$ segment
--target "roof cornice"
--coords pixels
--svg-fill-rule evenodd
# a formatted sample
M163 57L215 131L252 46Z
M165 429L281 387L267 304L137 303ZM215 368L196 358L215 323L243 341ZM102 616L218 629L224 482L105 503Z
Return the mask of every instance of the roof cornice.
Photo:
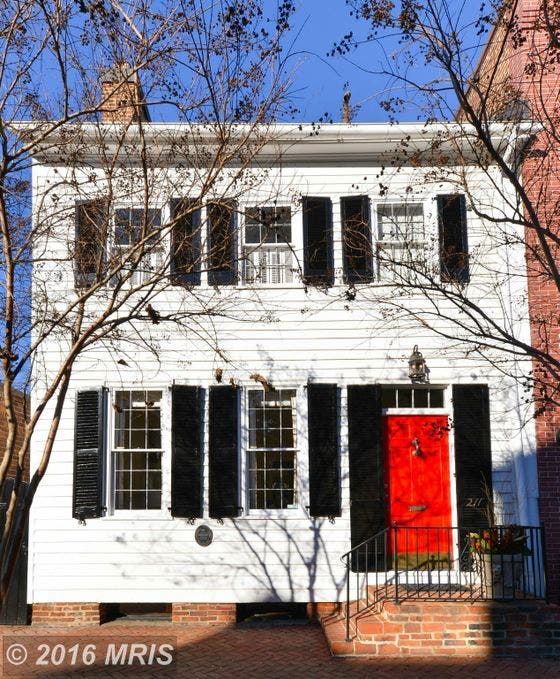
M14 132L32 145L30 151L39 162L62 165L99 162L108 156L120 155L122 163L140 159L140 150L144 144L150 162L161 165L183 163L204 165L204 158L209 158L221 151L231 154L231 162L246 162L247 158L239 159L240 154L249 154L255 161L316 164L339 162L401 164L435 161L452 163L459 157L463 163L476 163L480 157L480 147L475 129L469 124L456 123L350 124L277 123L269 125L212 125L177 123L136 123L128 125L93 123L57 123L18 122L11 125ZM526 138L534 133L532 123L491 123L489 134L495 146L504 152L514 136Z

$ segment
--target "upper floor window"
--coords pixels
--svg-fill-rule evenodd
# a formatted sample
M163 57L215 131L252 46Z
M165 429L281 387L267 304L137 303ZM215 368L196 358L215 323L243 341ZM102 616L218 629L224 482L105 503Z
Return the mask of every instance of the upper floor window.
M161 224L161 211L157 209L149 209L145 212L142 208L117 208L114 214L113 257L115 261L122 261L123 274L131 272L129 281L131 285L138 285L147 281L160 269L163 259L163 247L159 235L159 231Z
M292 256L292 244L291 211L290 207L250 207L245 212L245 226L243 252L243 283L278 284L293 282Z
M113 469L114 505L115 510L161 509L162 465L161 408L162 392L150 390L123 390L115 392L113 406L114 416L113 449L112 457Z
M426 263L425 225L423 203L388 203L377 205L378 247L378 264L381 277L385 271L390 271L398 278L409 279L413 273L423 269Z
M249 503L250 509L290 509L297 506L296 485L296 391L291 389L267 390L249 390L248 395L248 447L247 456Z

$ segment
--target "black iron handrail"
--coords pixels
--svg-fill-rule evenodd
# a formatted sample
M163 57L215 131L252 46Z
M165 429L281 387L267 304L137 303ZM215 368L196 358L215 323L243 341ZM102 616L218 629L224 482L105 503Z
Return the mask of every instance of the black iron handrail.
M408 599L449 600L473 601L483 599L506 601L525 599L546 599L546 570L544 532L542 526L496 526L487 529L472 527L414 527L394 524L385 528L342 555L346 570L346 601L345 605L346 639L350 640L351 619L364 610L383 600L392 600L396 603ZM355 580L354 591L351 586L352 574Z

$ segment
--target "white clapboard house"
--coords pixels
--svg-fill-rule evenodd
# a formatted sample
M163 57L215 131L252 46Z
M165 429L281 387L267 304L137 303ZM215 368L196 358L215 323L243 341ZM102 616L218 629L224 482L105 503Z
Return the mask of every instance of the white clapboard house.
M400 567L458 576L465 535L450 528L481 526L490 494L500 523L537 524L532 428L517 383L500 366L461 342L459 329L435 314L433 324L449 324L449 338L421 323L421 313L448 303L405 288L422 267L464 291L492 316L509 319L513 332L527 336L522 244L496 247L496 224L478 217L472 203L509 216L515 201L496 167L480 170L466 136L440 146L451 128L439 125L332 124L320 129L283 123L266 130L269 139L242 172L234 157L207 186L215 144L212 129L144 121L141 129L109 122L62 128L35 150L33 167L34 219L56 218L34 247L46 255L34 272L35 290L48 288L61 305L95 282L99 261L132 246L146 220L163 235L122 282L118 275L99 288L85 306L91 312L119 287L142 286L161 265L168 269L150 291L150 308L112 338L92 344L77 360L50 466L38 492L30 518L28 599L39 616L56 602L79 616L88 606L103 612L104 604L171 604L175 615L232 616L236 604L254 602L337 602L346 598L346 568L341 556L389 526L441 528L425 537L407 530L389 544L370 547L379 563L360 566L356 551L350 570L372 570L393 578L396 548ZM56 370L65 340L63 329L44 344L34 364L36 390L44 373ZM48 418L32 439L31 469L37 464L48 425ZM496 144L511 143L508 126L495 125ZM147 172L141 172L140 149L147 148ZM109 154L114 161L110 188L106 164ZM181 311L184 324L165 320Z

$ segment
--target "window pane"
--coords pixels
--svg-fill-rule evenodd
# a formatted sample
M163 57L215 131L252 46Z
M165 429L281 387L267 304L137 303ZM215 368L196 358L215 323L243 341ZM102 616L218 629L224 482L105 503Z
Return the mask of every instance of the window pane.
M295 494L293 490L287 490L283 491L283 508L286 508L290 506L295 504Z
M289 470L294 468L295 453L286 451L281 453L282 459L282 467Z
M126 452L118 452L116 459L116 468L121 470L130 468L130 453Z
M441 389L430 389L430 406L433 408L444 408L444 391Z
M267 469L275 469L280 468L281 464L281 453L277 452L269 452L266 454L267 464Z
M116 474L115 484L117 490L130 490L130 476L129 472L117 471Z
M115 509L129 509L129 492L117 491L115 494Z
M146 425L146 411L136 409L132 411L130 420L132 429L144 429Z
M428 390L424 389L414 389L414 408L428 408Z
M132 491L130 496L131 502L131 509L146 509L147 507L146 500L146 496L145 492L136 492Z
M397 394L398 392L398 408L412 408L412 390L405 388L399 388Z
M115 433L115 444L116 448L121 448L128 447L128 442L127 440L125 444L125 432L121 429L123 428L117 428L117 429Z
M149 452L148 455L148 468L153 470L154 469L161 469L161 454L157 452Z
M261 241L259 209L257 208L248 208L245 213L245 241L248 243L252 243L257 244Z
M161 411L157 408L150 408L147 412L147 424L148 428L153 429L159 429L161 425L161 416L160 418Z
M125 409L130 407L130 393L127 391L119 391L121 392L116 392L115 397L115 402L117 406L121 409Z
M154 431L148 431L147 442L147 448L161 448L161 433L158 429Z
M281 447L287 448L291 448L295 447L294 432L290 429L283 429L281 433Z
M265 412L265 418L264 427L267 429L275 428L276 429L280 429L280 409L276 408L272 409L268 408Z
M159 408L161 404L161 391L146 391L145 402L148 408Z
M131 463L131 468L134 470L145 470L146 466L146 457L145 453L130 453Z
M294 474L293 470L284 470L282 476L282 480L281 484L283 490L293 490L294 486Z
M130 449L142 449L146 447L146 436L144 430L132 430L130 434Z
M148 473L148 481L147 486L148 490L161 490L161 473L158 471L152 471Z
M274 429L267 429L265 432L264 446L268 448L277 448L281 447L281 432L279 428Z
M146 487L146 471L132 471L131 474L131 489L134 491L143 491Z
M392 388L382 389L382 408L392 408L396 407L396 389Z
M147 496L148 504L147 509L161 509L161 491L157 491L148 491Z
M281 509L282 507L281 498L281 494L280 490L266 490L266 509Z

